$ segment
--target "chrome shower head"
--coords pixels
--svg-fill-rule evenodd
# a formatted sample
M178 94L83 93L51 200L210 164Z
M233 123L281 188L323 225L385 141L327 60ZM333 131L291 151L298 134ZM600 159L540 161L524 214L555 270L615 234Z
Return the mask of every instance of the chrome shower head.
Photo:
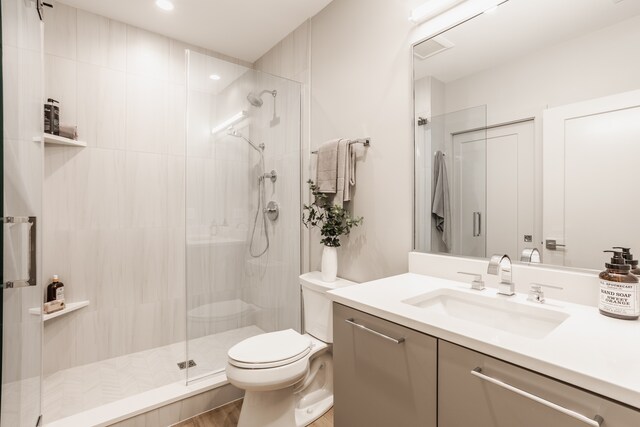
M251 103L250 104L256 107L260 107L263 105L263 101L261 98L265 93L269 93L275 98L277 95L277 90L263 90L263 91L256 95L254 92L250 92L247 96L247 100Z

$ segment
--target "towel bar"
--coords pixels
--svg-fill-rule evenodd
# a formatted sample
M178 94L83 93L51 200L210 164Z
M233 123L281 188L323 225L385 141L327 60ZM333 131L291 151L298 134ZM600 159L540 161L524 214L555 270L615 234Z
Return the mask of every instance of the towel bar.
M370 145L370 138L359 138L350 141L350 144L361 143L366 147L369 147ZM317 154L318 152L319 151L315 150L310 153L312 154Z

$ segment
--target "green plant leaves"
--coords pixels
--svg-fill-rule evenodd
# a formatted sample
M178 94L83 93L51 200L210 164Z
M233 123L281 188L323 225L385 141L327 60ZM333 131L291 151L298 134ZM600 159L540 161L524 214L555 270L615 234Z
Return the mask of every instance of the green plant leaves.
M342 207L329 203L327 195L318 191L318 186L311 180L307 181L315 200L309 205L304 204L303 209L302 221L306 228L320 227L322 238L321 243L327 246L336 247L340 246L340 236L347 235L350 233L351 229L362 224L364 217L352 217L348 211Z

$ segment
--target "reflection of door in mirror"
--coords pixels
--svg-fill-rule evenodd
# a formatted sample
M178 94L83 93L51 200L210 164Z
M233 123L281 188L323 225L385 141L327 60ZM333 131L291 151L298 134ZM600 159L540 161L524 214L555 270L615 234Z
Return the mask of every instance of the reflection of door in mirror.
M497 253L507 254L513 259L518 259L525 248L539 247L534 227L535 182L534 169L534 123L532 119L518 123L490 127L487 132L487 218L486 222L487 242L486 255Z
M454 244L451 253L467 256L486 257L486 236L484 223L486 216L486 140L484 131L478 132L461 132L453 136L454 168L453 177L453 216L454 220L453 235Z
M534 195L535 183L533 158L534 154L534 120L526 120L522 122L491 126L488 130L464 132L453 135L453 147L455 157L453 179L453 205L455 225L453 253L460 255L482 257L495 253L507 254L515 260L525 248L538 247L534 227Z
M640 222L637 215L640 204L634 196L635 187L640 179L638 161L640 154L640 90L619 94L549 109L544 114L543 146L545 174L543 183L544 209L543 233L544 239L554 240L563 245L555 249L545 248L545 262L566 266L596 269L601 267L605 258L600 251L616 246L627 246L640 249Z

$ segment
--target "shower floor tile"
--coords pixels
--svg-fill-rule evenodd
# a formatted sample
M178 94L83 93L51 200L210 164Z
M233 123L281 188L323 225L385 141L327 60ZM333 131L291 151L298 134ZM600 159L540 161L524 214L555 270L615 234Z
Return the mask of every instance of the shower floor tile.
M186 360L184 341L169 345L59 371L43 378L43 417L46 424L53 421L171 383L186 380L188 371L178 369L177 363ZM224 369L229 348L244 339L265 332L256 326L249 326L190 340L188 349L189 359L194 360L197 366L188 369L189 380Z

